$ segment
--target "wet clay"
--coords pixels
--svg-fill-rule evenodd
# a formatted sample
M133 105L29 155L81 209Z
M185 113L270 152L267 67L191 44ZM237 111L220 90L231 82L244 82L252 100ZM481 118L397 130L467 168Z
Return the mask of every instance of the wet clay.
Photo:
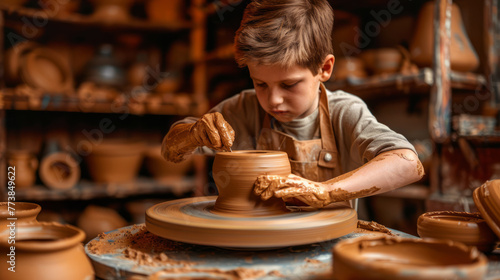
M394 234L388 229L383 225L380 224L373 221L367 222L369 221L358 220L358 224L357 225L358 229L367 230L365 231L372 232L377 232L386 234L392 236L397 236Z
M482 279L487 272L488 259L474 247L469 247L463 244L450 241L430 240L384 236L364 236L358 238L341 241L333 248L333 275L336 280L351 279L405 279L410 280L423 279Z
M481 216L480 213L475 213L448 211L436 211L422 214L417 221L417 230L420 237L425 238L447 239L463 243L470 246L475 246L481 251L486 252L490 252L495 249L498 238L489 227L486 222Z
M281 176L288 176L291 172L290 164L286 152L274 151L254 150L256 151L245 151L223 152L216 154L212 169L213 177L219 192L213 211L219 214L225 214L247 216L256 216L280 214L286 212L285 204L283 200L278 198L273 198L263 201L253 191L255 180L260 175L272 173Z
M490 180L492 181L487 181L482 185L474 190L473 195L473 199L482 217L486 222L492 231L500 238L500 180Z
M272 271L267 273L263 270L259 270L246 268L242 267L240 267L230 270L225 270L214 268L171 268L162 270L150 276L148 280L152 280L181 279L221 279L232 280L255 279L259 279L260 277L271 276L275 276L280 272L276 271ZM186 274L187 275L183 278L182 274ZM192 276L193 274L199 277Z

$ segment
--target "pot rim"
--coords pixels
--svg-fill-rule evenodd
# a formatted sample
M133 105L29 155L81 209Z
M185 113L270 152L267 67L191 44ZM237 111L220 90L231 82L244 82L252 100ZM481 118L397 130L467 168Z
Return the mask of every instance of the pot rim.
M274 157L286 155L288 157L287 153L283 151L267 150L235 150L231 152L217 152L215 156L218 157L242 157L247 158L251 156L256 157L262 158L263 157Z
M16 226L16 232L15 245L16 249L27 251L54 251L67 249L79 244L85 239L85 233L80 229L74 226L67 224L62 224L55 222L35 222ZM12 245L8 243L9 229L0 233L0 247L9 247ZM24 240L32 240L30 241L22 241Z
M494 233L500 238L500 211L498 211L500 203L500 191L495 190L497 189L500 190L500 180L490 180L492 181L487 181L482 185L473 191L473 199L476 206L484 219ZM495 189L494 193L489 189Z
M35 203L27 202L12 202L14 203L13 207L15 210L15 217L19 218L21 217L22 218L30 216L36 216L41 210L41 206ZM9 213L8 206L9 202L0 202L0 217L8 217ZM4 205L8 207L3 208ZM20 207L24 207L25 208L20 208Z

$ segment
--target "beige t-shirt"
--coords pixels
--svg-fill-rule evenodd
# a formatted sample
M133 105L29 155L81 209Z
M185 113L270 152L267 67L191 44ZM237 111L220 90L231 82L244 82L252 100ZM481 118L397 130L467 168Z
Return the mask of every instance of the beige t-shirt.
M337 144L342 170L346 172L356 169L373 158L380 153L396 149L409 149L415 152L413 145L402 135L393 131L385 125L378 122L369 110L364 102L358 97L340 90L333 92L327 90L331 120ZM244 91L225 100L210 110L210 112L220 112L235 131L235 139L232 150L256 150L256 143L261 131L265 113L259 104L254 89ZM280 123L274 120L274 128L294 137L298 140L307 140L319 138L319 126L318 109L309 116L286 123ZM189 117L173 124L196 122L197 118ZM207 153L214 152L206 147L199 152Z

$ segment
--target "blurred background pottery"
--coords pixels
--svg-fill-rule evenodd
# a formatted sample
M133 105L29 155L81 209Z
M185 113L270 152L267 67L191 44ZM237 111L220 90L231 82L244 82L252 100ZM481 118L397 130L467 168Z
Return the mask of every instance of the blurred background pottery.
M490 252L495 249L498 238L489 227L486 222L481 216L480 213L473 213L450 211L436 211L422 214L419 218L417 224L418 235L423 238L449 239L450 240L463 243L469 246L475 246L481 251L486 252Z
M79 9L81 2L81 0L60 0L56 1L52 0L39 0L38 2L39 4L46 13L50 16L70 16L74 13Z
M7 229L7 225L12 221L7 220L7 218L18 218L15 222L17 226L18 225L27 224L37 222L37 217L41 210L41 206L37 204L28 202L14 202L14 204L10 204L10 206L8 202L0 202L0 232L1 232ZM13 209L14 215L11 214Z
M1 254L0 259L0 270L5 271L3 275L9 273L8 280L24 280L28 279L49 280L88 279L94 279L94 270L86 254L82 245L85 235L82 230L70 225L63 225L55 223L48 223L42 222L35 224L26 224L18 227L16 232L15 255L15 273L8 272L9 262L9 256L5 253ZM6 240L9 231L4 231L0 236L0 248L2 252L9 252L11 245Z
M145 7L147 16L150 21L161 23L177 23L181 22L185 20L184 15L184 1L180 0L167 0L169 1L161 0L146 0Z
M145 148L145 144L139 141L116 139L105 139L90 148L89 155L85 157L86 163L91 177L95 182L108 183L130 182L137 177L142 161Z
M102 21L113 22L123 22L131 19L130 13L130 9L134 3L134 0L90 0L90 1L94 8L94 11L92 15L94 18Z
M109 44L101 45L94 57L89 61L85 67L84 76L84 81L88 82L92 82L98 86L105 87L113 87L118 88L123 87L126 81L126 77L125 72L120 61L114 56L113 50L113 46Z
M147 169L156 180L166 182L170 180L181 180L193 167L193 161L192 157L189 157L185 160L179 163L174 163L167 161L162 157L161 152L161 145L156 145L152 146L149 146L145 154L145 164Z
M26 40L18 43L13 46L9 48L5 51L5 80L8 85L15 85L21 81L20 74L20 70L22 66L23 57L34 49L39 45L33 41Z
M15 167L14 181L17 189L21 189L28 188L33 186L36 180L36 173L38 166L38 161L33 153L27 150L10 150L7 155L8 161L9 166Z
M76 160L69 152L59 151L44 156L41 160L39 171L40 178L44 185L51 189L70 189L76 185L80 178L80 168L79 164Z
M476 70L479 65L479 59L477 54L469 39L464 26L459 6L453 2L451 10L450 65L451 70L467 72ZM415 32L410 44L410 52L412 61L421 67L432 67L434 55L434 11L435 1L429 1L423 5L419 13Z
M364 62L360 58L354 57L341 57L335 61L334 76L336 80L343 80L349 78L365 78L367 75L364 69L365 69Z
M101 233L107 232L116 229L126 226L127 224L126 220L113 209L107 207L103 207L94 205L88 205L79 217L77 221L77 226L85 232L86 236L85 242L88 242L94 238Z
M487 181L484 184L477 188L473 192L473 199L476 206L480 212L483 218L494 233L500 238L500 179L493 180Z

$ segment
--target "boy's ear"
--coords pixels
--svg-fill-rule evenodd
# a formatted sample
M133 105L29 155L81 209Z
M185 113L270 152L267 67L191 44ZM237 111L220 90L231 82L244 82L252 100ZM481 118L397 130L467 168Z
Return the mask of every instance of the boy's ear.
M320 80L321 82L325 82L329 80L333 72L334 65L335 61L335 59L334 55L330 54L329 53L325 59L320 71L319 76L320 74Z

